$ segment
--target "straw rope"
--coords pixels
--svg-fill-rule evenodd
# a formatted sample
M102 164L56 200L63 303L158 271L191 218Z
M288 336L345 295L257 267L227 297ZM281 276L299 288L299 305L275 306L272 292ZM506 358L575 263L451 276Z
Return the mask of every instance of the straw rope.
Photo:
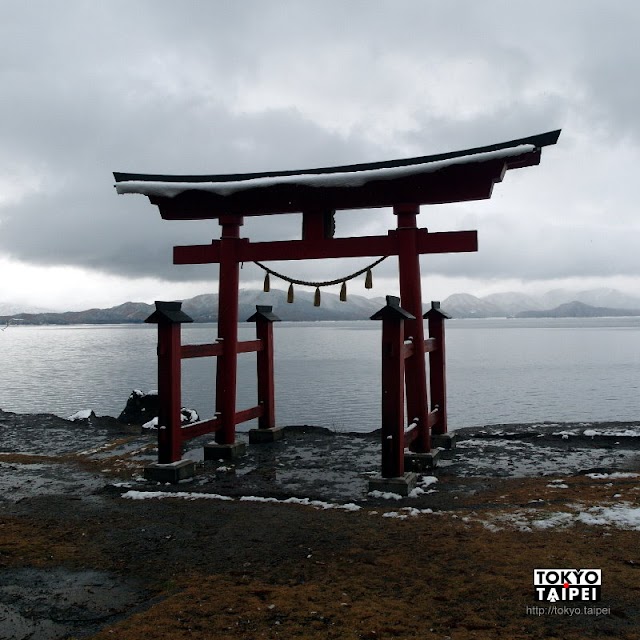
M272 275L291 284L303 286L316 287L316 288L341 284L353 279L367 272L385 260L389 256L383 256L371 264L347 276L338 279L326 281L308 281L296 279L290 277L275 271L256 261L254 263L268 274Z

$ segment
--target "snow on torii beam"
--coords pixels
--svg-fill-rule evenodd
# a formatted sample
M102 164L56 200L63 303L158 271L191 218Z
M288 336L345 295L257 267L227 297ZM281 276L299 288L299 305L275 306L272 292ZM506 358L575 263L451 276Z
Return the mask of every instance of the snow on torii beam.
M235 442L239 264L246 261L291 260L386 255L398 255L402 307L417 319L405 323L408 335L412 336L414 349L406 364L407 407L409 420L419 426L420 436L412 443L415 451L428 451L430 447L430 425L437 421L437 409L430 412L427 394L419 255L426 253L477 251L476 231L433 233L417 228L416 219L421 204L438 204L490 198L494 184L502 180L507 170L540 164L541 147L555 144L560 130L497 144L450 153L383 162L293 171L240 174L188 176L115 173L117 193L143 193L159 208L162 218L172 220L218 219L222 229L221 239L210 244L174 248L174 264L220 263L218 335L225 345L217 373L216 411L220 414L222 428L216 432L216 441L227 446ZM383 236L333 238L329 216L338 210L384 207L392 206L398 220L396 229ZM252 243L238 235L244 216L299 213L303 214L303 240Z
M501 181L508 169L538 165L541 147L556 143L560 130L507 142L450 153L391 161L305 170L243 174L191 176L115 173L117 192L147 194L152 204L158 205L162 218L172 220L213 219L228 215L249 216L301 212L311 228L319 226L317 220L326 211L393 206L399 203L437 204L490 198L494 183ZM238 247L240 261L256 261L398 255L397 239L393 231L387 236L328 239L321 231L308 240L255 243L242 239ZM470 231L429 234L421 228L418 239L418 253L477 252L476 232ZM220 259L220 242L204 245L178 246L174 248L174 264L218 263Z
M540 164L541 147L556 144L560 130L507 142L450 153L391 161L303 170L244 174L206 175L171 175L114 173L118 194L133 193L147 195L152 203L159 207L162 218L171 220L214 219L224 215L239 215L246 216L315 211L385 207L400 203L425 204L438 204L490 198L494 183L501 181L506 170Z

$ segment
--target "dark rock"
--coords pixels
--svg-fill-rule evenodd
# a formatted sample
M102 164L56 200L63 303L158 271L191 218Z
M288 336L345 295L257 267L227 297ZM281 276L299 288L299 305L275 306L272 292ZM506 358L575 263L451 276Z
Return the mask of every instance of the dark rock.
M159 399L156 391L145 393L139 390L134 390L129 397L125 408L117 418L118 422L130 425L148 425L146 428L156 429L157 425L147 424L157 417L159 412ZM200 420L198 413L194 410L182 407L181 410L181 424L189 424Z
M117 419L120 423L141 425L146 423L158 416L159 406L158 393L154 392L145 393L137 389L132 391L128 399L125 407Z

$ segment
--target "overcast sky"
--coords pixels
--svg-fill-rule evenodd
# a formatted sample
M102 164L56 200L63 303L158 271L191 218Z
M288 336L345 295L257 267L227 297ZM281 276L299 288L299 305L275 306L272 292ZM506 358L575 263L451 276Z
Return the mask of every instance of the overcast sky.
M219 236L218 222L164 222L145 196L115 194L112 171L151 173L226 173L303 168L390 159L464 149L563 128L558 145L544 148L540 166L509 172L488 201L422 208L419 224L433 231L478 229L479 253L422 257L424 299L444 298L453 292L540 291L560 287L614 287L640 295L640 220L637 214L636 173L640 164L640 47L640 3L634 0L501 1L361 0L148 1L0 0L0 301L63 309L113 305L128 300L178 299L217 290L215 266L172 266L172 245L205 243ZM338 235L384 234L395 222L387 209L337 214ZM368 260L282 262L271 265L296 277L333 278L356 270ZM242 234L254 240L299 237L299 216L280 216L248 220ZM396 262L388 259L374 274L375 294L397 293ZM257 286L262 277L256 267L244 265L241 286ZM361 282L349 290L365 294Z

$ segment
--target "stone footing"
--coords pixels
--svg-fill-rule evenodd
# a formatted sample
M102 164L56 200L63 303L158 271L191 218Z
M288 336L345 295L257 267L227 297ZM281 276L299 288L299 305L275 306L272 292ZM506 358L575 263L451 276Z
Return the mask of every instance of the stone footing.
M270 429L258 428L249 430L249 444L259 444L275 442L284 438L284 427L275 427Z
M404 454L404 461L405 469L415 472L420 473L434 469L437 465L437 462L441 455L441 449L433 449L432 451L425 453L416 453L412 452Z
M458 439L458 435L454 433L452 434L436 434L431 436L431 443L433 448L440 448L440 458L449 460L454 458Z
M417 481L417 477L415 473L407 472L403 476L390 478L380 477L370 478L368 488L369 492L376 491L398 494L406 497L416 487Z
M246 452L246 447L245 443L220 444L213 442L204 445L204 460L217 460L221 459L228 460L233 460L244 455Z
M167 482L175 484L183 480L193 477L195 474L195 462L189 459L183 459L176 462L167 464L153 463L144 468L144 479L165 483Z

